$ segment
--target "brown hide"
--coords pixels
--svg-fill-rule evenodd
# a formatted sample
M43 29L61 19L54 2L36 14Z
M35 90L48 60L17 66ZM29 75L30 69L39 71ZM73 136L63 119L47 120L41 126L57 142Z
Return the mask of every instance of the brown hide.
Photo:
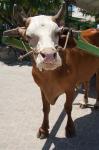
M64 108L67 114L67 124L65 130L66 136L69 137L73 137L71 136L75 135L75 129L73 121L71 115L72 108L72 104L74 99L75 88L76 84L80 82L81 83L87 81L89 81L93 74L97 72L98 73L97 83L99 82L99 72L98 72L97 71L99 67L99 57L96 57L81 50L77 48L75 43L72 37L70 37L68 42L67 49L64 49L66 50L60 52L60 55L62 59L62 66L52 71L45 71L43 70L42 72L37 69L35 65L33 67L32 73L35 81L38 85L40 87L41 91L43 106L43 111L44 115L42 124L39 130L38 135L37 137L42 139L43 138L47 137L49 132L48 130L49 128L49 118L50 104L54 104L56 101L59 95L63 93L66 93L66 102L64 106ZM87 30L81 32L83 33L81 33L84 38L91 43L96 44L94 45L99 46L98 40L99 38L99 31L95 29L89 29ZM60 45L63 46L65 41L65 37L62 37L59 42L60 42ZM99 102L99 85L97 84L97 89L98 95L97 101Z
M50 104L54 104L58 96L63 93L66 92L70 91L70 89L75 88L75 85L80 82L89 81L92 76L97 70L99 67L99 58L97 58L94 56L90 54L88 54L77 48L74 42L73 38L70 38L68 43L68 47L65 51L60 53L63 63L63 65L55 70L53 71L45 71L41 72L34 66L32 71L35 82L36 82L45 95L46 98ZM99 44L99 43L97 39L95 38L96 36L98 40L99 38L99 32L95 29L89 29L82 32L82 36L88 41L95 44L97 47ZM60 41L60 45L63 46L65 41L64 36L63 39L61 37Z
M99 41L98 43L99 37L99 30L97 29L92 28L94 29L89 29L82 32L82 34L83 38L84 38L90 43L98 47L99 47Z

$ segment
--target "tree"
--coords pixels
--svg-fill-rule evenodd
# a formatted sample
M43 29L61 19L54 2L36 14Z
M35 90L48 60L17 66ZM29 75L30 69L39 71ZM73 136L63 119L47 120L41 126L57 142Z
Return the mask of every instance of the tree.
M16 24L14 23L18 21L15 21L14 12L14 7L15 3L17 5L19 9L18 11L19 11L23 10L26 15L29 16L34 16L36 14L54 14L59 7L61 3L61 0L0 0L0 11L1 9L0 14L0 22L10 24L8 25L14 24Z

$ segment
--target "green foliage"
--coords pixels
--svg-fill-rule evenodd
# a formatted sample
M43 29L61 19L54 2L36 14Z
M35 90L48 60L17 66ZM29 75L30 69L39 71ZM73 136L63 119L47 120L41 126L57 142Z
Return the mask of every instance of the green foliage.
M6 22L10 24L13 11L13 7L14 3L15 0L0 0L0 22L4 22L2 23Z
M14 15L13 17L13 12L14 4L17 4L17 6L23 8L23 9L28 16L32 16L36 14L36 15L39 14L55 14L55 13L59 8L62 1L63 0L0 0L0 22L4 22L5 24L5 22L9 24L12 22L13 23L14 18L13 20Z

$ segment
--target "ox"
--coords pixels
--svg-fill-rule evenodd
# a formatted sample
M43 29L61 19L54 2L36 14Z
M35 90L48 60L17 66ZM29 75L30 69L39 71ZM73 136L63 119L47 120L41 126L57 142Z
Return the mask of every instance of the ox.
M61 8L58 13L54 16L45 16L43 15L31 17L27 19L25 17L23 20L25 23L25 27L20 27L4 32L4 35L9 36L20 36L27 40L30 46L33 51L33 65L32 74L35 81L40 88L41 92L43 107L44 118L40 128L39 127L38 136L40 139L47 137L49 132L49 120L50 104L54 105L57 99L61 94L66 93L66 102L64 106L64 108L68 116L66 128L65 129L67 138L68 137L72 137L75 133L75 129L73 121L71 115L72 108L72 104L74 99L75 89L76 84L81 83L87 81L89 81L93 74L97 72L97 74L99 74L98 70L99 66L99 58L96 57L81 50L76 47L76 45L75 41L73 37L70 37L66 49L58 46L63 46L65 43L66 37L61 37L61 34L62 30L58 25L61 18L62 17L65 6L64 2ZM83 31L82 32L82 36L88 41L93 44L99 47L99 43L97 39L99 39L99 31L95 29L91 29ZM99 91L99 84L97 84L97 91ZM99 77L97 75L97 81L99 81ZM99 94L97 99L99 100Z

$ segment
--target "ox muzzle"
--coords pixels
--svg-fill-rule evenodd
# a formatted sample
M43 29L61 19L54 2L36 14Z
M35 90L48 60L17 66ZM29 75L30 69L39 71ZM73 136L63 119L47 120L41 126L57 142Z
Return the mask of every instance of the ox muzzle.
M43 50L38 53L35 59L36 65L37 67L40 71L45 70L52 70L56 69L56 68L61 66L62 65L62 61L60 56L58 52L59 51L54 50L50 48L51 49L47 48Z

